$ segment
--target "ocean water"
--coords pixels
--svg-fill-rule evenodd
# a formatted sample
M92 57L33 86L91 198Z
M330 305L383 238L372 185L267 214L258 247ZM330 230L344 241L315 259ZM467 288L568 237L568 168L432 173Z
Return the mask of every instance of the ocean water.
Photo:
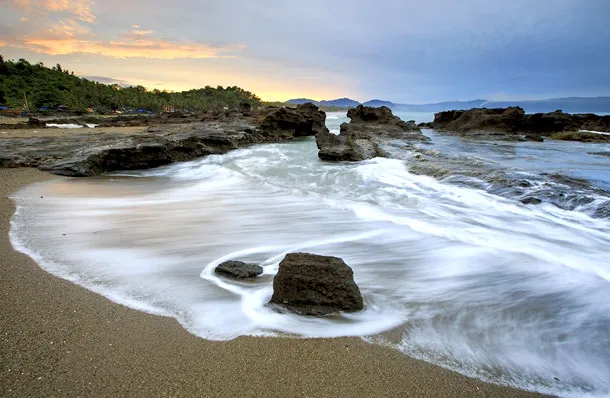
M10 234L13 245L36 260L46 270L135 309L176 318L189 332L210 340L228 340L242 335L308 337L360 336L372 344L387 345L406 354L488 381L567 397L610 396L610 265L607 252L610 247L610 218L603 212L610 200L608 193L610 158L588 153L610 151L610 145L567 143L492 143L467 141L426 131L433 143L421 146L421 152L444 154L429 163L451 168L440 177L414 172L416 164L408 150L401 159L378 159L357 163L327 163L319 160L313 137L286 143L262 145L156 169L85 179L63 179L31 185L14 194L17 207ZM318 318L276 313L264 305L271 297L273 276L284 254L299 251L342 257L352 268L366 304L363 312ZM253 282L230 281L214 275L214 266L230 258L261 264L265 273ZM550 199L537 206L521 204L518 199L533 192ZM346 115L330 113L328 128L337 132Z

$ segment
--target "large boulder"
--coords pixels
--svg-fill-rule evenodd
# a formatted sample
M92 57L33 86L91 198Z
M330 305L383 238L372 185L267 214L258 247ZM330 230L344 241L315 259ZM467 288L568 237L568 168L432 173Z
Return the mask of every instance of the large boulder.
M325 131L316 134L316 141L319 151L318 155L320 159L331 161L359 161L373 158L379 156L384 156L384 152L380 149L380 145L391 140L414 141L425 141L426 139L417 125L413 122L404 122L398 117L393 115L391 110L386 107L374 108L361 105L348 111L347 116L352 120L348 123L343 123L340 128L340 132L338 136Z
M356 123L373 122L383 124L404 123L401 119L393 115L391 109L385 106L379 107L370 107L359 105L355 108L348 109L347 117L350 118L352 123Z
M215 273L231 278L238 279L243 279L254 278L263 273L263 268L255 264L251 264L238 261L226 261L217 266L215 270Z
M313 104L309 103L300 105L295 108L273 108L264 116L260 126L265 131L276 131L289 132L294 137L312 136L322 132L329 132L325 124L326 118L326 114Z
M278 273L275 277L273 283L274 292L269 304L276 305L302 315L325 315L341 311L350 312L362 310L363 306L363 300L359 288L354 282L352 269L340 258L302 253L287 254L280 264Z

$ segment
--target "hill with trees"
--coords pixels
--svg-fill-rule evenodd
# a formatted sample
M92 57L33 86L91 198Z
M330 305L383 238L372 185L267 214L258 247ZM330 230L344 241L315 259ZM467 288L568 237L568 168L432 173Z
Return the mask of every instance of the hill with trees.
M163 111L164 106L173 106L176 110L191 111L204 111L225 108L223 107L236 108L239 103L246 102L254 106L258 105L262 102L255 94L237 87L208 87L180 92L172 92L156 90L148 90L142 86L132 86L126 87L115 84L108 85L78 77L74 73L64 69L58 64L50 68L41 63L33 64L22 58L17 61L5 60L0 54L0 105L17 108L28 107L32 111L46 108L55 109L59 106L64 106L73 111L84 112L89 108L94 108L99 114L121 109L143 109L155 112Z

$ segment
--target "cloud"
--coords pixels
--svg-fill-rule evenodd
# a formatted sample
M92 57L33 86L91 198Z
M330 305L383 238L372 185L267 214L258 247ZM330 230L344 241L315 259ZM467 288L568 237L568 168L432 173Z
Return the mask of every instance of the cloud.
M131 25L131 30L124 31L121 35L106 39L100 38L97 33L98 26L88 23L96 20L94 15L90 14L89 1L81 0L46 0L35 2L47 12L59 13L74 6L68 17L44 18L30 22L30 26L44 26L36 30L23 28L10 30L4 32L0 28L0 37L3 42L2 46L31 51L41 54L56 55L81 54L99 55L117 58L180 59L233 58L244 49L243 45L236 44L214 45L190 41L182 41L153 37L154 31L149 29L141 29L139 25ZM30 9L36 6L34 1L28 0L13 0L14 5L24 9Z
M92 4L92 0L8 0L8 4L16 7L24 11L38 13L44 15L50 12L53 13L67 13L84 22L91 23L96 23L96 17L91 10Z
M1 51L16 56L54 58L50 54L62 55L62 65L75 58L83 60L83 74L121 77L133 82L152 84L162 81L185 88L202 84L244 84L262 94L266 89L273 98L285 92L291 95L323 98L328 95L351 96L364 100L375 97L406 103L436 102L445 100L499 97L520 98L595 95L607 95L610 91L610 76L607 72L610 56L604 49L610 45L610 31L608 27L609 0L461 0L380 0L373 2L346 0L309 0L305 2L266 0L262 3L243 0L182 0L171 5L163 0L42 0L5 0L13 4L0 14L0 40L10 47ZM28 17L29 23L19 23L19 17ZM146 81L136 79L147 72ZM202 63L201 58L217 58ZM37 9L46 14L42 18Z
M111 77L95 76L82 76L83 78L100 83L107 84L115 84L126 87L129 86L133 86L133 84L125 80L112 78Z
M61 55L79 53L100 55L118 58L137 58L168 59L189 58L196 59L230 57L235 57L230 54L241 50L240 46L220 48L196 43L181 43L155 38L136 40L128 37L122 40L109 41L86 40L66 38L59 39L40 37L30 37L24 39L22 44L13 44L9 46L25 48L35 52L53 55Z
M142 30L134 29L129 32L130 35L135 36L145 36L153 34L155 32L152 30Z

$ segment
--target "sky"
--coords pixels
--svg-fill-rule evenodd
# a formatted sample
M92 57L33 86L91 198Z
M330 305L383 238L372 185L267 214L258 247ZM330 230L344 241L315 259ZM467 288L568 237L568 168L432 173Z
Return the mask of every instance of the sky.
M0 0L0 54L9 59L23 58L48 65L59 64L81 76L93 76L101 81L140 84L150 89L183 90L208 86L238 86L256 93L265 100L276 101L305 97L318 100L348 97L361 101L380 99L401 103L427 103L451 100L519 100L574 96L610 96L610 0L306 0L174 0Z

